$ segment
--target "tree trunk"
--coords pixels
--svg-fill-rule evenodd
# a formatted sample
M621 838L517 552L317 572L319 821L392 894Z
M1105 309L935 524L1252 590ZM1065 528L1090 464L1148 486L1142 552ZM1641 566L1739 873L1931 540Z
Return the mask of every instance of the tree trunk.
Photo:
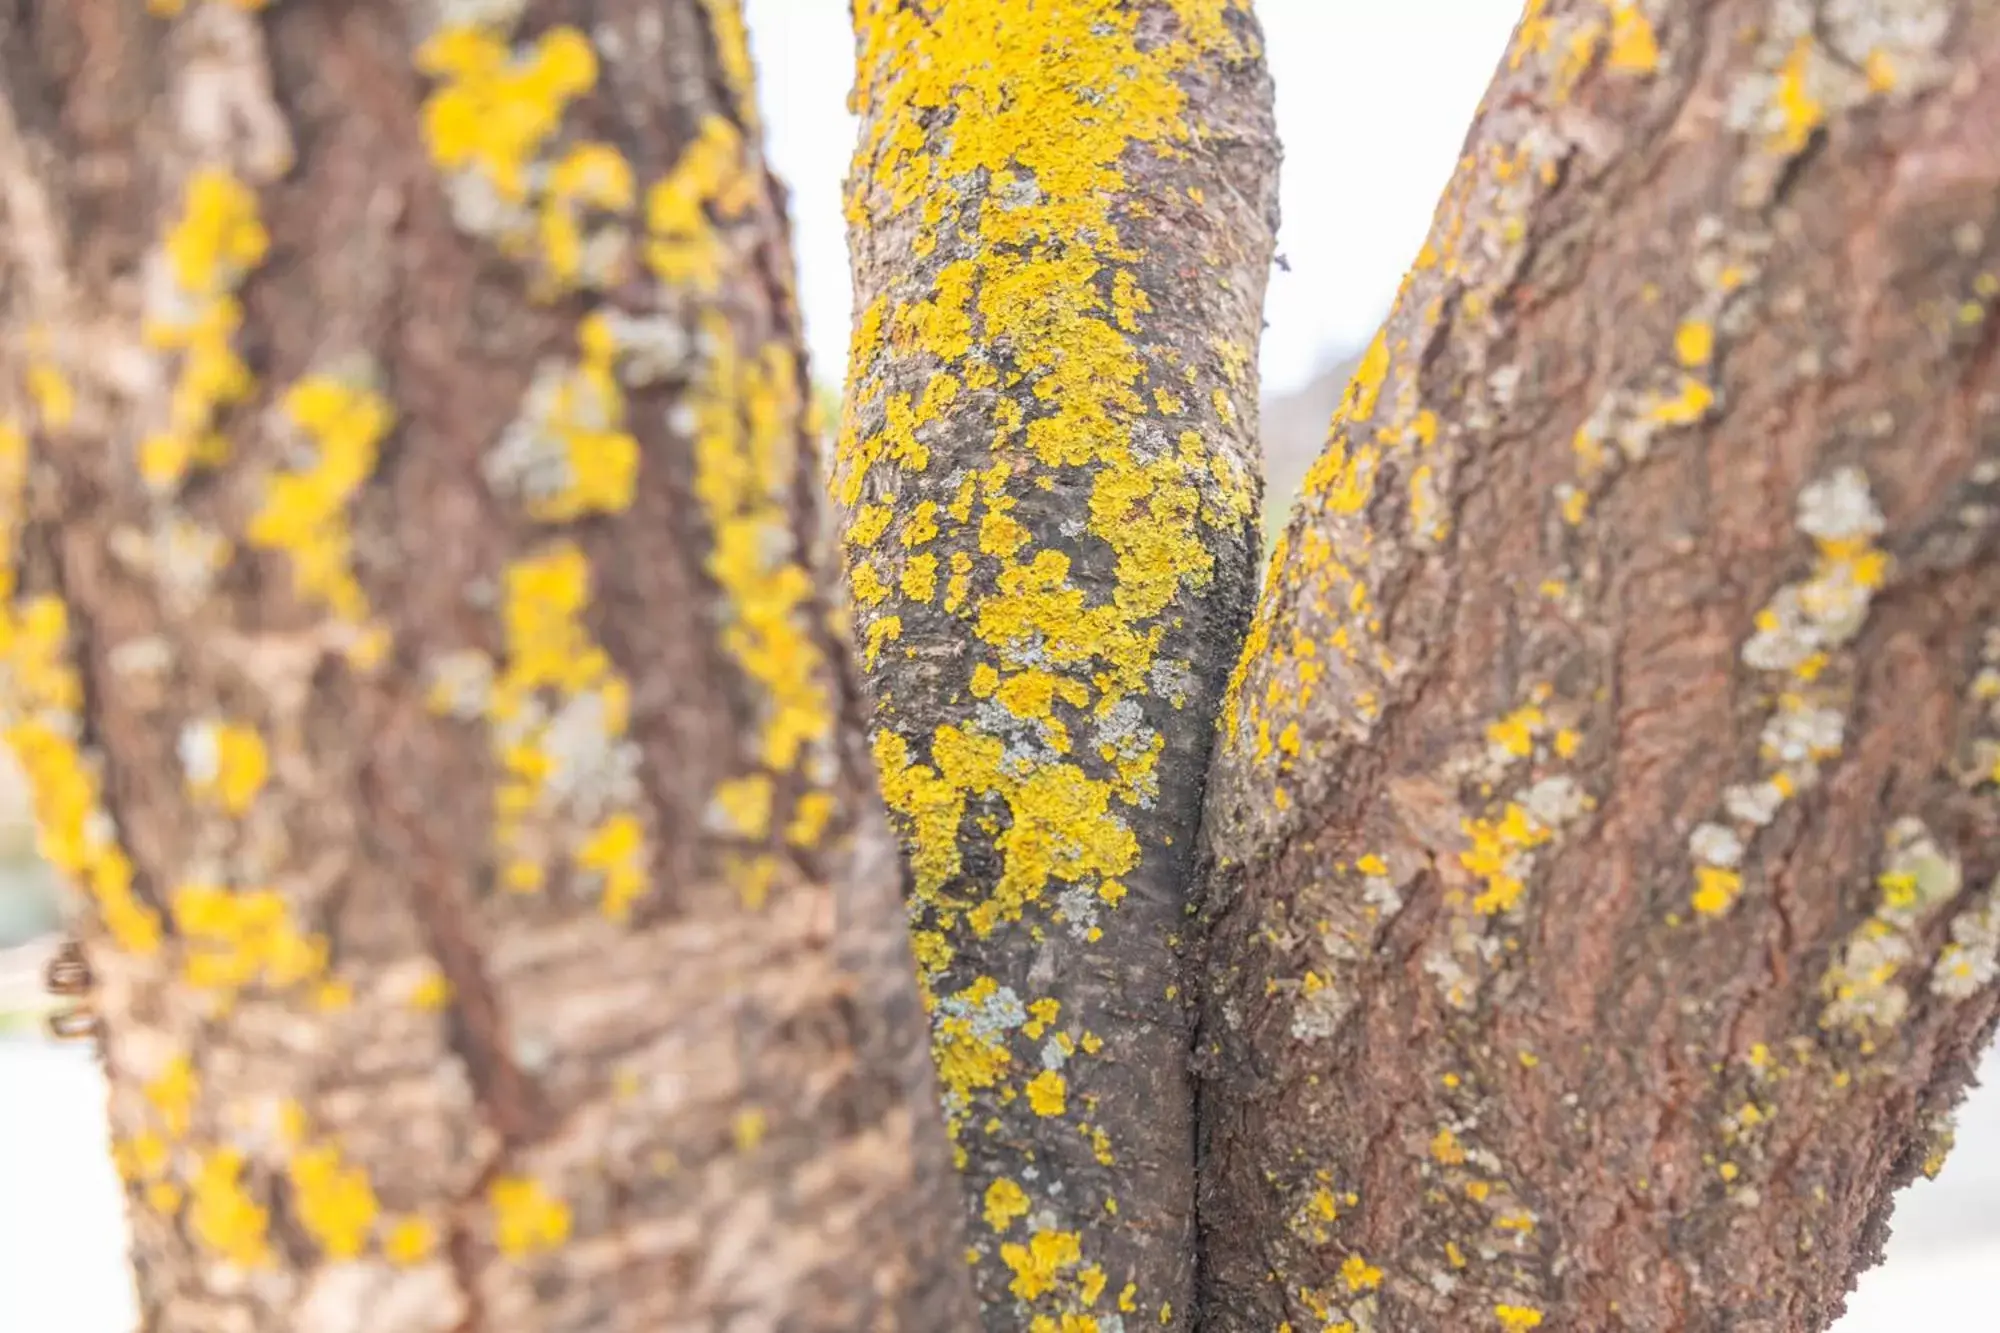
M2000 808L2000 572L1993 555L2000 510L2000 9L1971 3L1531 0L1399 302L1356 375L1279 553L1224 715L1205 829L1207 972L1200 1039L1205 1328L1817 1330L1833 1319L1855 1274L1878 1257L1894 1190L1943 1151L1938 1134L2000 1012Z
M761 159L742 23L733 0L624 0L620 4L460 5L444 28L417 5L78 0L0 6L0 266L9 569L4 634L9 736L32 779L46 854L80 886L148 1331L956 1329L974 1324L887 826L877 805L846 665L803 550L816 479L804 448L806 397L784 219Z
M875 710L874 754L915 875L911 917L951 1132L967 1187L975 1275L991 1329L1191 1327L1193 1173L1186 1015L1179 956L1212 715L1248 615L1257 547L1256 341L1275 220L1275 145L1260 35L1243 0L861 2L856 5L862 135L848 195L857 315L836 476L859 640Z

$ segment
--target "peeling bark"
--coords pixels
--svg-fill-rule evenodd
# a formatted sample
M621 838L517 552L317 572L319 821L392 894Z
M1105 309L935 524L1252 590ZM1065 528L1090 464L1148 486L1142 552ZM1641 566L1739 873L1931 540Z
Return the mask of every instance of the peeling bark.
M1893 1191L1942 1154L1938 1134L2000 1012L1995 693L2000 693L1999 509L2000 13L1973 3L1533 0L1493 83L1430 235L1379 340L1363 360L1280 549L1224 714L1205 823L1207 981L1199 1039L1204 1328L1812 1330L1833 1320L1856 1273L1878 1258Z
M1211 718L1248 612L1257 547L1256 343L1275 222L1275 144L1259 32L1243 0L863 1L855 6L862 133L848 196L857 317L835 473L857 632L875 710L874 755L913 870L912 925L950 1124L968 1195L974 1271L990 1329L1190 1328L1193 1176L1180 949Z
M312 4L74 2L0 5L0 478L9 561L0 629L8 737L32 780L45 853L78 887L146 1329L154 1333L959 1328L976 1324L887 829L860 736L860 705L808 551L816 489L782 204L763 170L741 19L733 0L460 6Z

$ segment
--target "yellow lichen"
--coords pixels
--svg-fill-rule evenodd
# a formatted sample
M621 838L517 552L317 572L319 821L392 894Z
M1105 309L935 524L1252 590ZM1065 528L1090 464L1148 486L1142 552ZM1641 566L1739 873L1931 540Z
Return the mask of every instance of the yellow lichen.
M751 1107L740 1110L732 1120L732 1138L738 1152L747 1154L754 1151L762 1142L768 1130L768 1118L760 1108Z
M621 921L645 886L646 847L643 827L634 808L617 809L594 826L579 826L549 784L558 762L595 776L598 799L636 800L627 779L630 688L580 619L590 597L590 566L579 547L561 541L516 560L505 570L501 611L507 658L487 700L493 752L502 776L494 792L495 836L503 864L503 882L519 892L540 889L547 874L546 850L551 842L567 847L576 872L600 886L602 911ZM560 718L580 719L563 734L562 751L551 750Z
M270 767L263 741L254 728L237 722L196 728L190 735L200 738L200 766L191 766L188 774L190 793L198 800L210 802L234 817L245 814L264 785Z
M1611 12L1610 47L1606 63L1611 70L1624 73L1650 73L1658 67L1659 51L1653 27L1636 0L1604 0Z
M189 986L228 994L256 983L281 989L319 978L327 965L328 943L322 936L300 932L293 923L285 898L273 889L230 890L211 883L187 882L174 888L171 903L173 920L186 948L184 975Z
M412 1216L398 1219L388 1229L382 1240L383 1254L390 1262L401 1265L412 1265L423 1262L434 1252L437 1240L436 1228L428 1219Z
M1825 112L1822 103L1808 91L1807 78L1815 46L1809 35L1798 40L1780 70L1775 101L1782 122L1777 137L1777 148L1786 155L1795 155L1804 149L1812 133L1823 121Z
M494 1240L501 1253L511 1258L518 1258L560 1246L569 1235L572 1215L567 1204L549 1194L539 1180L509 1175L496 1180L489 1186L487 1196L493 1216Z
M190 1190L188 1220L196 1240L223 1258L242 1267L263 1267L271 1262L268 1213L245 1188L241 1179L245 1164L241 1153L232 1148L219 1148L202 1156Z
M715 291L721 282L725 256L721 236L708 219L709 210L722 220L740 217L750 209L756 197L757 182L744 170L742 134L726 117L711 115L702 120L696 135L671 172L648 189L645 202L647 233L645 260L652 272L664 282L705 292Z
M339 1260L355 1259L363 1252L379 1214L379 1206L365 1169L343 1162L338 1146L328 1143L304 1149L294 1154L287 1168L293 1192L293 1204L300 1226L315 1240L330 1259Z
M114 944L136 954L152 953L162 942L158 915L134 893L134 868L111 834L112 825L103 810L97 766L74 739L82 702L81 683L65 656L69 634L66 608L57 598L39 597L20 602L0 602L0 661L10 678L3 736L28 782L36 822L38 850L50 865L77 885L95 906ZM18 434L0 430L0 449L10 456L19 441ZM12 592L12 566L5 567L6 592Z
M712 358L696 393L695 492L714 529L707 567L725 593L728 618L722 632L722 647L763 693L759 755L775 774L792 771L806 746L824 743L831 734L830 666L809 630L811 579L792 540L786 510L796 457L796 364L781 344L768 344L754 360L736 354L734 332L718 314L705 327Z
M1350 1254L1343 1262L1340 1270L1342 1278L1349 1290L1356 1292L1374 1289L1380 1285L1383 1274L1381 1269L1370 1264L1358 1254Z
M452 986L441 970L431 967L426 970L409 992L408 1001L413 1007L427 1011L438 1011L444 1009L452 1000Z
M1690 906L1704 917L1724 914L1732 906L1741 890L1741 876L1736 870L1712 866L1697 866L1696 871L1696 887L1691 897Z
M477 24L456 22L433 31L416 53L417 68L441 82L423 105L425 139L434 160L445 170L475 172L504 199L519 202L528 196L528 168L557 129L568 102L593 88L598 73L595 53L581 31L565 26L550 28L519 56L509 50L500 34Z
M1676 354L1682 365L1693 368L1706 364L1711 358L1713 351L1713 327L1705 321L1691 320L1680 325L1675 336L1675 346Z
M1045 1070L1026 1084L1025 1091L1035 1115L1047 1117L1062 1115L1066 1107L1067 1082L1059 1071Z
M352 536L347 524L345 508L375 469L379 444L393 425L393 412L387 400L364 380L315 373L294 384L280 402L287 419L311 446L311 462L302 468L278 473L269 478L261 505L251 519L246 535L252 546L283 552L291 558L294 591L303 599L325 606L339 620L359 629L369 616L368 601L351 570Z
M242 310L231 294L263 259L269 244L254 191L222 168L199 168L186 183L181 212L163 242L163 252L172 283L172 296L164 306L150 310L143 331L148 344L178 359L166 423L145 433L138 448L141 476L155 491L172 492L194 464L218 465L229 456L227 438L215 429L217 413L248 398L253 385L251 374L230 344L242 321Z
M1004 1177L995 1180L988 1186L984 1198L984 1218L990 1228L997 1232L1005 1231L1014 1220L1027 1214L1030 1200L1016 1181Z
M1026 1245L1011 1243L1001 1246L1001 1258L1014 1273L1009 1290L1020 1299L1031 1301L1054 1288L1060 1276L1081 1262L1081 1243L1077 1233L1068 1231L1036 1230Z

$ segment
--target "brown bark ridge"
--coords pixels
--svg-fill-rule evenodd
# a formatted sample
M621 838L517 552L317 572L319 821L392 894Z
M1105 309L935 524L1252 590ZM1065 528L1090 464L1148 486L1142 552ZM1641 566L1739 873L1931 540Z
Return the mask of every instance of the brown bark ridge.
M991 1329L1189 1327L1192 1265L1192 1131L1179 951L1211 720L1254 597L1257 479L1255 349L1275 220L1275 142L1259 32L1246 0L862 1L855 5L861 135L848 196L857 317L835 473L856 629L875 710L874 756L912 868L911 918L950 1128L967 1187L976 1278Z
M148 1333L954 1329L977 1325L901 910L894 841L874 795L857 698L802 546L817 482L804 448L804 388L784 217L762 164L742 21L733 0L416 5L76 2L0 6L0 187L9 583L4 624L8 736L32 778L45 850L84 892L83 944L99 981L115 1149L126 1180Z
M1204 1327L1214 1330L1811 1330L1833 1319L1855 1274L1878 1256L1893 1192L1925 1163L1999 1011L1995 696L2000 693L2000 375L1995 374L2000 251L2000 9L1948 1L1533 0L1518 27L1401 298L1354 379L1278 555L1223 717L1204 833L1207 978L1199 1037Z

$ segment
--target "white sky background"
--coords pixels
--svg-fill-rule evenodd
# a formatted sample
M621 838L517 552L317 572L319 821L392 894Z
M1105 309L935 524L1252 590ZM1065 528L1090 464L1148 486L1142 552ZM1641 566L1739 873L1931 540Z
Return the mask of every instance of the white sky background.
M1266 392L1293 390L1333 358L1372 337L1422 239L1477 106L1520 11L1520 0L1256 0L1276 89L1278 129L1284 146L1279 247L1291 270L1273 269L1261 359ZM851 300L840 197L857 130L844 106L853 71L847 0L746 0L771 162L790 188L801 294L815 381L837 386L843 375Z

